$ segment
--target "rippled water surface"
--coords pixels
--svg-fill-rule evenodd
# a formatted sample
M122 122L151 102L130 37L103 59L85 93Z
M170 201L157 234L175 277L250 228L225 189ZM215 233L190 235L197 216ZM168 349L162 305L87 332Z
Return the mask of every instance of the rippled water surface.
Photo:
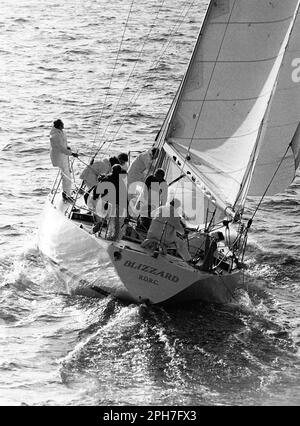
M184 71L208 1L160 0L68 1L0 0L0 58L1 62L0 95L0 345L0 404L71 405L111 404L242 405L300 405L300 367L299 356L300 334L300 176L285 194L265 200L253 226L247 260L249 268L245 281L245 291L237 295L234 305L225 307L197 304L168 309L126 305L109 297L102 300L66 295L60 282L45 267L35 246L39 216L55 175L49 161L48 136L53 118L63 117L71 146L86 156L98 148L104 134L110 153L125 148L141 150L152 143L166 113ZM252 198L249 205L253 208L259 200ZM78 161L76 173L84 166Z

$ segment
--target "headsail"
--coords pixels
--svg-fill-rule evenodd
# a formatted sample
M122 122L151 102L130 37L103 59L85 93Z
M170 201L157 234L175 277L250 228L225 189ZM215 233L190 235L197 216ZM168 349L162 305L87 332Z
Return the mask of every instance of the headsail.
M237 201L245 198L254 170L254 166L259 156L258 165L263 166L263 160L258 151L266 152L264 140L270 140L276 130L272 127L276 118L271 117L273 113L280 114L280 104L286 85L287 64L292 52L297 51L296 36L298 29L299 0L215 0L210 2L208 11L174 109L171 117L166 139L165 150L180 166L183 172L194 178L199 186L215 200L218 207L225 211L228 207L234 208ZM282 128L285 149L280 148L280 152L284 152L296 133L298 122L295 116L300 111L299 106L290 121L282 121L294 125L287 132L286 125ZM295 142L295 151L299 161L299 141ZM294 98L299 104L298 93ZM270 169L275 170L274 164Z
M285 190L294 178L296 170L300 163L300 48L299 44L300 38L300 14L298 13L295 20L278 79L277 85L272 98L268 115L265 123L266 129L263 142L255 169L249 193L251 195L262 195L273 176L275 170L277 169L288 146L291 142L290 148L274 178L267 194L272 195L281 191Z

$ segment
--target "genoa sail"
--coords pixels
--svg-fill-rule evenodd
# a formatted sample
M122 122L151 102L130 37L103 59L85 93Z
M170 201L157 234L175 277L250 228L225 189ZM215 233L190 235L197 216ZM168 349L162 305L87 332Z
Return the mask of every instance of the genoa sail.
M300 131L300 50L299 42L300 38L300 15L297 13L283 61L278 80L270 105L268 116L266 120L266 130L263 142L255 168L249 193L249 195L263 195L268 184L273 180L269 188L266 195L273 195L286 189L289 184L294 180L295 172L300 163L300 143L299 139ZM282 159L290 143L290 149L282 162ZM273 174L279 166L279 169L273 179Z
M185 175L194 181L195 185L224 212L233 210L244 203L248 192L260 194L265 190L268 178L275 170L289 144L295 140L286 161L292 164L293 172L286 173L285 163L280 170L289 176L277 178L285 184L290 182L299 158L299 97L300 83L296 87L290 77L291 58L299 49L296 42L299 32L299 0L251 0L217 0L211 1L186 74L177 97L177 101L172 111L165 137L164 150ZM292 93L293 105L298 105L291 115L287 102ZM267 157L270 151L275 152L271 159ZM287 108L285 112L281 117L283 108ZM278 185L274 184L274 189L278 189Z

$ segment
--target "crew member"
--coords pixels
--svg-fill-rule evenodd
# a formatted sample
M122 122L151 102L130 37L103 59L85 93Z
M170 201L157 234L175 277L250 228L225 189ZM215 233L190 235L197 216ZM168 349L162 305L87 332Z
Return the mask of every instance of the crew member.
M167 246L175 244L178 254L187 262L192 262L192 258L188 250L187 243L184 238L185 230L182 219L179 214L178 210L181 204L178 199L174 199L169 203L160 207L153 212L152 213L153 218L147 235L147 240L153 240L158 241Z
M65 134L63 130L64 128L64 124L61 119L54 120L53 126L50 133L50 156L53 166L59 168L61 172L62 180L62 190L63 188L62 196L65 201L71 201L71 189L72 185L70 167L69 160L69 156L78 157L78 153L73 153L67 144L67 139Z
M122 168L120 164L115 164L112 168L112 172L100 179L100 181L91 194L94 199L100 197L96 206L96 214L103 217L103 211L109 221L108 232L108 238L114 240L119 239L121 235L121 228L127 215L126 180L126 171ZM97 227L94 228L93 232L97 232Z
M137 203L137 210L140 210L139 227L143 230L148 231L149 227L151 223L151 212L155 210L159 207L166 204L168 196L168 188L167 183L164 178L165 177L165 173L163 169L157 169L154 174L147 177L143 191L142 191Z
M151 149L139 155L131 164L128 170L128 188L129 192L128 197L129 200L134 197L139 186L141 182L144 183L148 173L154 161L157 157L159 153L159 148L151 148Z
M122 153L117 156L115 156L98 161L94 162L86 167L83 171L80 176L86 186L87 190L88 190L98 183L98 178L103 175L106 175L112 172L112 167L116 164L120 164L124 170L127 170L128 159L128 155L126 153Z

